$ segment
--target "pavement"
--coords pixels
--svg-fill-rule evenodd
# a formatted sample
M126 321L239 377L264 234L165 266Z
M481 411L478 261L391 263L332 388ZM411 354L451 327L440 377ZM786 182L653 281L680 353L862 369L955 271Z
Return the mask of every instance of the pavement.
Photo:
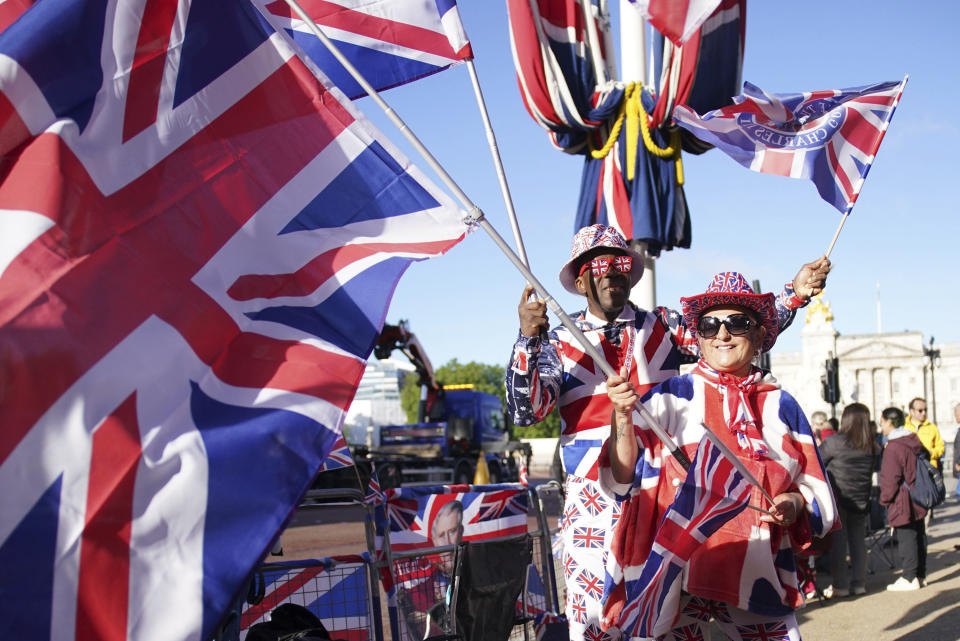
M803 641L843 640L848 641L960 641L960 552L953 545L960 545L960 502L954 493L957 481L949 477L945 481L948 493L947 501L935 509L933 520L928 530L928 586L912 592L889 592L884 588L899 576L899 567L890 570L879 554L871 550L873 572L867 575L867 594L826 600L814 598L796 613ZM818 587L826 587L830 582L829 572L817 571ZM896 545L885 547L886 555L896 560ZM722 639L723 635L715 632L713 638Z

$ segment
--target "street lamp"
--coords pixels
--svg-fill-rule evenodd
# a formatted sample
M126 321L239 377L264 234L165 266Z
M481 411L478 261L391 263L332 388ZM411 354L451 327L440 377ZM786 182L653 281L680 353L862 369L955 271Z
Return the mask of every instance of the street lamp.
M934 349L934 337L931 336L928 348L924 348L924 356L929 359L930 363L931 400L931 418L934 423L937 419L934 368L940 365L941 360L939 349Z

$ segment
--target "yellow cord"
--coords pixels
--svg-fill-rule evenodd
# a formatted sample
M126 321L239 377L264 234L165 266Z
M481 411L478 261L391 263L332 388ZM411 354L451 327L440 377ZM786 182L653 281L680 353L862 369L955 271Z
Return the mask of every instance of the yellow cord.
M681 143L679 130L671 131L671 144L665 148L659 148L650 135L648 117L641 100L642 83L631 83L626 86L623 100L604 146L594 150L592 137L587 136L592 158L601 160L609 153L618 137L624 121L626 120L626 137L627 147L626 152L627 178L630 182L634 179L637 153L638 130L643 139L645 150L661 159L674 158L675 164L677 185L684 185L684 179L681 155Z

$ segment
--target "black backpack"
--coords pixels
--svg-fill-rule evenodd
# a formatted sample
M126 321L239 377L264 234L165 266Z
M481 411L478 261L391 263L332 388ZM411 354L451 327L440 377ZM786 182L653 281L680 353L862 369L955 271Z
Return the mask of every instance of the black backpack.
M919 506L929 509L942 503L945 499L946 493L943 478L941 472L931 464L926 456L920 453L916 457L916 479L913 487L907 487L912 501Z

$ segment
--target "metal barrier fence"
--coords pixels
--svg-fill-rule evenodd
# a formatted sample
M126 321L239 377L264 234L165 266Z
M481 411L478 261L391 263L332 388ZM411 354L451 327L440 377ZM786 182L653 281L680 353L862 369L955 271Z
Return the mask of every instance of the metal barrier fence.
M459 577L459 565L464 546L472 543L414 550L407 553L390 553L388 543L379 551L367 527L367 553L322 559L264 564L256 574L254 583L255 603L247 606L242 615L241 640L252 625L268 619L271 610L284 603L294 603L307 608L318 617L334 639L346 641L418 641L432 632L445 632L451 628L451 613L456 611L456 601L450 599L451 591L437 581L435 568L452 562L457 566L454 577ZM522 590L516 604L516 624L509 635L509 641L530 641L535 638L532 619L539 613L563 611L564 597L562 561L553 555L553 543L563 502L562 489L556 482L529 489L531 509L528 518L528 534L532 543L531 563L527 568ZM372 522L373 511L356 492L339 493L327 490L320 496L313 492L304 508L313 511L348 504L367 512L368 523ZM396 609L388 618L386 606L392 588ZM417 589L394 590L400 583ZM483 543L493 543L502 539L488 539ZM456 594L458 586L454 583L451 593ZM446 608L434 607L442 602Z
M348 641L379 641L383 639L377 583L372 573L369 556L365 554L332 557L310 560L268 563L261 566L254 576L249 605L241 615L240 640L244 641L251 628L257 624L269 621L272 611L285 604L293 604L305 608L318 618L332 638Z

